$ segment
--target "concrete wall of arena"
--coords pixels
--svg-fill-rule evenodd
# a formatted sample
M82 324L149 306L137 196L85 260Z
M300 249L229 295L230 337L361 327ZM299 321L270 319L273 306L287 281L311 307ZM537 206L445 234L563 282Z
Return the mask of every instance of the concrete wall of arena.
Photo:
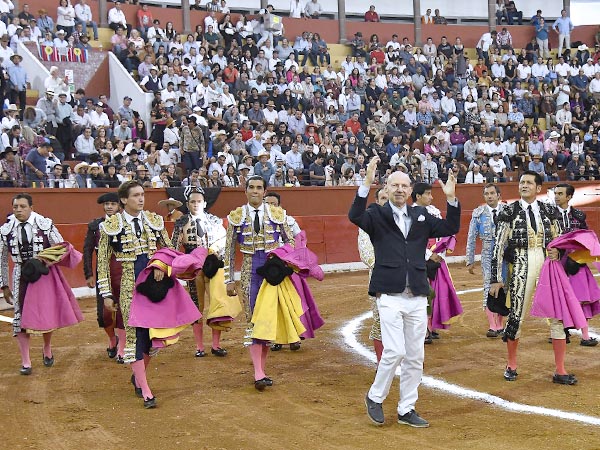
M356 31L361 31L367 37L374 33L378 34L380 41L387 42L395 32L401 37L406 36L412 41L414 37L414 25L405 23L399 24L390 22L378 23L367 23L359 21L348 21L346 25L347 38L351 38ZM285 35L292 39L306 30L319 33L328 43L337 43L339 39L339 24L337 20L330 19L324 27L324 20L302 19L293 19L284 17ZM423 27L422 35L424 40L427 36L433 37L435 43L439 42L442 35L446 35L452 40L459 35L466 47L475 47L481 35L488 30L488 26L448 25L428 25ZM487 17L487 12L481 15L472 13L473 2L446 2L438 0L422 4L422 8L435 8L438 3L443 14L450 17ZM163 28L167 21L173 22L175 29L181 32L183 28L182 21L182 11L178 8L166 8L151 6L153 17L159 19ZM515 46L524 47L534 35L534 28L528 25L507 27L512 35ZM571 42L579 40L592 45L598 26L590 25L577 27L572 34ZM412 2L407 2L402 11L398 11L397 2L390 0L386 2L374 2L380 12L383 5L388 4L393 6L389 13L398 16L412 16ZM56 3L45 0L30 0L28 3L32 12L36 15L39 8L46 8L51 16L56 17ZM555 17L559 15L562 3L560 0L552 0L540 6L548 17ZM135 24L138 6L122 4L128 23ZM524 17L528 18L535 14L538 3L517 2L519 8L524 10ZM347 3L347 12L365 12L369 3L354 1ZM191 14L192 29L204 19L206 12L193 10ZM89 2L95 21L100 22L98 12L98 2ZM557 34L550 33L550 47L557 47ZM245 10L252 8L256 2L246 3L239 2L239 7ZM452 14L448 12L450 7L462 8L466 9L460 14ZM287 10L290 4L285 0L284 4L274 4L274 6ZM232 0L227 2L230 8L235 9L236 3ZM107 8L111 8L113 3L107 2ZM233 20L237 21L238 15L234 13ZM330 11L337 11L335 4Z
M122 105L124 96L128 96L132 98L131 108L135 111L139 112L141 118L145 123L148 130L152 129L150 118L151 105L154 97L152 93L148 93L144 92L134 79L130 75L118 59L112 52L108 52L108 58L109 69L108 73L110 80L110 97L109 102L111 107L115 112Z
M356 262L360 260L357 249L357 228L347 219L347 213L357 190L351 187L307 188L273 189L281 194L283 207L296 218L299 224L307 233L309 247L318 255L320 264ZM95 203L97 198L105 189L72 189L59 192L48 189L40 189L32 192L34 199L34 209L41 214L53 218L64 238L82 251L88 221L102 215L102 208ZM464 255L469 222L472 210L482 203L482 185L459 185L457 193L462 206L461 225L454 256ZM577 192L573 203L586 212L590 228L600 233L600 193L597 182L576 183ZM229 211L245 203L246 199L242 189L223 189L210 212L225 218ZM159 213L166 213L157 207L158 201L167 197L164 189L151 189L146 191L146 208ZM3 188L0 192L0 217L7 217L11 212L11 198L20 190ZM64 271L72 287L85 286L82 265L74 269ZM513 182L501 184L503 201L511 201L518 198L518 184ZM445 212L444 198L440 188L436 186L433 193L435 205ZM167 227L171 233L173 224L168 222ZM547 192L544 185L542 195Z
M23 57L22 66L27 72L28 76L28 80L31 86L31 89L38 90L40 93L45 91L44 83L49 74L49 72L39 59L37 54L32 53L23 43L19 42L17 48L17 53Z
M443 16L450 17L477 18L486 17L488 12L488 0L480 0L469 2L448 2L444 0L431 0L421 3L420 14L424 14L429 7L433 10L439 8ZM517 2L518 8L523 11L524 17L530 17L534 15L540 6L549 17L558 17L563 4L562 0L548 0L541 5L537 2ZM406 1L400 6L396 0L378 0L372 2L380 15L389 15L393 16L413 14L413 1ZM227 0L227 6L232 9L257 10L261 8L259 0ZM358 0L346 0L345 9L348 14L363 14L368 8L369 2ZM338 0L319 0L324 12L336 15L338 7ZM273 5L276 10L289 11L290 0L270 0L268 3ZM182 0L148 0L148 4L180 6ZM209 0L201 2L205 4Z

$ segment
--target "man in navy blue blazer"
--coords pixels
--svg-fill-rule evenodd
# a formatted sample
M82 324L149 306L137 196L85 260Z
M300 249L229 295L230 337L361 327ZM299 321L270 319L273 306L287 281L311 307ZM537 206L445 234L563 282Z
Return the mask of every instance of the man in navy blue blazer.
M418 397L418 387L422 378L424 353L424 340L427 329L427 298L429 287L426 272L425 255L428 239L453 235L458 233L460 225L460 207L455 195L456 178L450 173L447 183L440 182L448 203L447 218L443 220L430 215L424 207L406 205L412 191L409 177L404 172L395 172L388 178L387 185L390 200L382 206L374 203L367 208L367 199L370 187L373 182L379 158L374 156L369 163L366 176L349 211L349 219L369 235L375 251L375 262L369 286L369 293L376 296L381 323L382 340L384 349L375 379L365 399L369 418L378 426L384 423L382 403L387 396L397 368L400 365L400 399L398 405L398 422L415 427L428 427L429 423L418 415L414 408Z

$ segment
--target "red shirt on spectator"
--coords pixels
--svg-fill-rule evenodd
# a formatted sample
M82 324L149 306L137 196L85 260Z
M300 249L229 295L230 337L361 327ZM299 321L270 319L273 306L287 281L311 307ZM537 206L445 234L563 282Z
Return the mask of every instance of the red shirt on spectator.
M370 10L365 13L365 22L379 22L380 20L379 16L378 16L377 12Z
M357 119L356 121L351 118L345 122L345 127L344 125L345 130L351 129L349 130L356 136L361 130L361 125L359 121Z
M370 52L370 56L371 60L375 57L377 64L383 64L385 60L385 54L381 49L377 49Z
M253 135L253 130L244 128L242 128L241 131L242 136L242 140L245 142L252 138L254 134Z
M239 71L234 67L232 70L228 65L223 71L223 81L226 83L235 83L237 79L239 76Z

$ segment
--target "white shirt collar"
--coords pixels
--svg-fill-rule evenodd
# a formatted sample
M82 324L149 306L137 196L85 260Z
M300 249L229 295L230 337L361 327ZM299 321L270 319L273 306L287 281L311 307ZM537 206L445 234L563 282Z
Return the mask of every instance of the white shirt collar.
M495 209L498 214L500 211L500 204L499 202L495 208L494 208L486 204L487 207L491 215L492 213L493 215L493 210Z
M133 219L136 218L140 219L140 226L143 221L143 215L141 211L138 215L139 216L135 216L135 217L131 215L125 211L123 211L123 216L125 220L128 224L133 225Z
M539 207L537 199L532 203L531 202L532 209L535 214L537 214L539 210ZM527 210L530 204L526 202L522 199L519 200L521 206L523 210Z
M566 211L568 214L570 211L570 205L568 205L566 209L563 209L557 205L556 204L557 208L561 214L562 216L562 213Z
M408 210L406 202L401 208L400 208L389 202L389 204L392 209L393 213L398 215L398 217L402 217L404 213L405 214L408 216Z

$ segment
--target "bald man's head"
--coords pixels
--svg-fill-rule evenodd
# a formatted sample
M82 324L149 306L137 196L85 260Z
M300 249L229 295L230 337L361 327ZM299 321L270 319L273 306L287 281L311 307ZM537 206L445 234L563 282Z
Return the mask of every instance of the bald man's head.
M389 197L389 201L395 206L401 208L405 205L412 192L411 183L410 179L407 174L400 172L394 172L389 177L387 181L387 189Z

